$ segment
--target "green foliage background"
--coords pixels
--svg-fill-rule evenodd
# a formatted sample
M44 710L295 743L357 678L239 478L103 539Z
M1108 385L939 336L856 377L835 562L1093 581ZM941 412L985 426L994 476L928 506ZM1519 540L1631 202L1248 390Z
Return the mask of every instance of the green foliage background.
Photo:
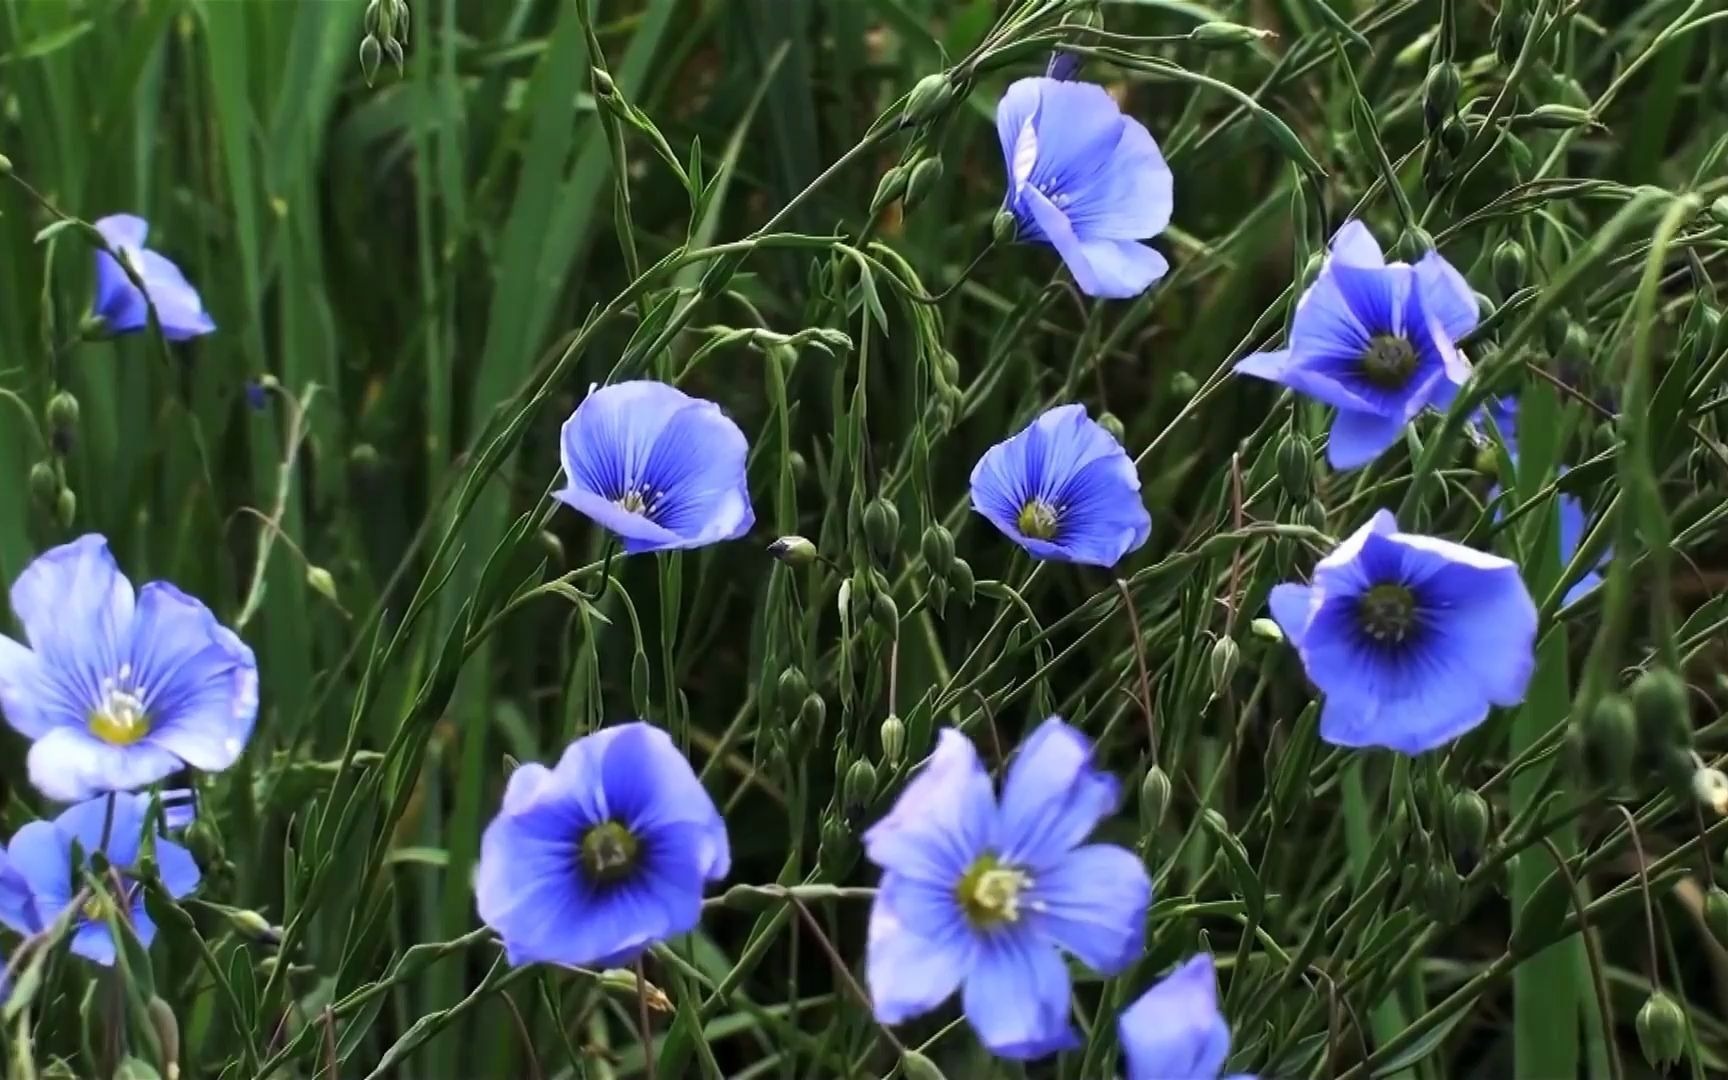
M1723 370L1728 336L1718 317L1728 212L1728 11L1704 0L1253 0L599 0L411 0L402 67L363 77L364 0L4 0L0 19L0 321L0 577L71 535L104 532L133 579L168 578L207 599L259 651L264 706L245 766L201 781L203 889L115 979L37 950L3 1016L12 1076L173 1075L192 1077L642 1076L635 975L509 969L472 910L471 867L512 761L551 760L574 735L634 714L670 728L729 815L736 885L691 939L657 950L647 967L658 1076L919 1076L859 1004L826 948L860 974L870 873L855 843L944 725L960 724L999 762L1029 723L1057 710L1091 733L1132 792L1155 760L1173 795L1130 805L1110 835L1145 852L1159 882L1146 959L1120 979L1078 983L1088 1048L1027 1075L1105 1076L1115 1067L1114 1011L1194 948L1216 951L1240 1067L1270 1076L1647 1076L1632 1017L1659 984L1689 1016L1680 1076L1728 1071L1728 955L1704 918L1723 826L1639 757L1618 787L1566 766L1568 735L1647 666L1685 672L1704 760L1719 749ZM1381 505L1404 524L1519 558L1544 616L1531 699L1445 751L1412 760L1326 748L1295 657L1251 627L1272 584L1294 578ZM1277 339L1325 237L1353 213L1411 252L1425 230L1494 309L1467 347L1480 373L1465 401L1368 470L1333 476L1317 452L1325 411L1226 376L1234 359ZM1134 302L1085 302L1045 248L987 248L1002 189L994 99L1062 46L1156 133L1177 176L1170 277ZM720 402L750 436L759 536L698 554L612 560L600 532L549 503L559 425L592 382L657 376ZM1070 399L1120 418L1155 520L1152 543L1111 575L1028 561L966 508L966 476L978 454L1046 406ZM136 211L199 287L221 330L193 344L79 341L93 257L77 220ZM952 1011L897 1031L951 1077L1016 1074L980 1056ZM1519 464L1464 438L1465 416L1490 388L1521 397ZM1553 511L1559 490L1579 495L1600 522L1571 568L1559 565ZM11 829L37 814L17 738L1 763ZM1448 810L1467 786L1493 807L1485 846L1462 844ZM925 160L914 206L872 206L884 173ZM763 551L781 533L811 537L828 561L789 569ZM1562 612L1563 587L1612 548L1608 587ZM969 571L934 572L920 537L945 522ZM874 551L861 522L879 494L898 507L898 535ZM1225 19L1277 35L1214 49L1190 31ZM954 95L903 125L905 95L939 71ZM1462 93L1423 114L1431 67L1455 62ZM82 405L75 433L47 429L45 403L63 387ZM898 757L881 740L891 713L906 730Z

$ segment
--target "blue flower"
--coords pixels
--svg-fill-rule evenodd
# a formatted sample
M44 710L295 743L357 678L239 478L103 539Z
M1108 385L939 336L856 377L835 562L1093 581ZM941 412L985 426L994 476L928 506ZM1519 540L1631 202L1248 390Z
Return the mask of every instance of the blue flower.
M128 214L116 214L95 221L95 228L144 283L143 293L131 281L114 257L105 251L96 252L96 284L93 314L102 320L107 330L115 334L143 330L149 323L145 291L154 305L163 335L170 341L180 341L213 332L216 328L195 288L190 284L177 266L165 257L143 246L150 226L142 218Z
M119 878L104 881L108 895L84 898L73 923L70 951L102 965L113 965L117 947L107 923L108 904L115 904L141 944L148 947L157 929L146 911L143 890L133 875L140 855L150 797L142 793L91 799L68 808L52 821L34 821L20 828L9 846L6 870L0 876L0 921L20 933L35 933L53 924L84 888L88 862L74 866L74 842L85 856L101 850ZM191 853L159 832L154 841L155 868L166 891L176 899L190 893L198 884L201 875Z
M1413 755L1442 745L1481 724L1491 705L1510 706L1522 701L1532 673L1537 610L1514 562L1438 538L1399 532L1392 513L1382 510L1316 566L1311 585L1283 584L1271 590L1271 613L1301 658L1310 680L1325 694L1320 733L1331 744L1350 747L1379 746Z
M1518 399L1510 397L1492 396L1485 401L1472 416L1469 431L1478 444L1484 446L1492 445L1488 421L1491 417L1493 429L1497 431L1511 459L1515 462L1518 456L1517 435Z
M895 1024L934 1008L961 986L965 1013L984 1045L1003 1058L1030 1059L1080 1044L1070 1020L1070 975L1059 950L1064 948L1096 971L1114 975L1140 955L1152 885L1139 857L1118 846L1082 842L1117 805L1120 787L1112 777L1092 768L1090 743L1080 732L1052 716L1029 737L1016 755L998 801L971 743L955 729L943 730L936 750L887 815L863 836L868 857L884 870L870 918L866 964L876 1017Z
M988 449L973 469L970 480L973 508L1019 545L1038 558L1109 567L1144 544L1149 536L1152 521L1142 502L1136 466L1113 436L1087 416L1084 406L1076 404L1051 409L1013 437Z
M1054 245L1084 294L1122 299L1140 294L1168 271L1168 263L1157 251L1136 241L1156 236L1168 225L1173 207L1172 176L1153 137L1141 123L1123 115L1113 98L1100 86L1045 77L1021 79L1010 86L997 106L998 132L1009 176L1005 210L1015 218L1020 239Z
M1414 266L1385 262L1378 244L1362 223L1353 220L1337 232L1322 270L1297 303L1287 349L1250 355L1236 365L1235 371L1279 383L1338 409L1328 448L1329 461L1341 470L1366 465L1395 443L1410 420L1427 407L1447 409L1471 370L1455 343L1477 325L1479 311L1474 295L1459 273L1439 253L1431 251Z
M0 710L13 728L34 741L27 758L31 782L49 798L68 802L151 784L184 767L217 772L235 763L250 736L258 706L256 663L252 651L201 603L165 581L149 583L136 593L118 569L102 536L90 535L45 552L26 568L11 588L11 607L25 631L29 646L0 635Z
M570 745L554 769L527 763L510 775L501 810L485 831L474 885L480 917L502 937L511 964L547 963L605 967L625 963L653 944L693 929L699 920L705 882L723 878L729 870L729 843L723 819L691 768L664 731L634 721L580 738Z
M631 381L593 390L562 427L561 448L567 486L553 496L620 536L626 552L639 553L698 547L743 536L755 523L746 483L747 442L740 429L711 402L691 397L671 386L653 381Z
M1208 953L1194 956L1148 990L1119 1015L1118 1033L1127 1061L1127 1080L1217 1080L1230 1050L1230 1029L1218 1008L1213 960Z
M1588 531L1588 520L1581 498L1565 493L1558 495L1559 529L1558 533L1559 561L1563 569L1569 565ZM1518 400L1510 397L1494 397L1489 399L1472 419L1481 431L1485 429L1484 415L1491 415L1509 456L1514 465L1518 460L1517 423ZM1605 550L1595 569L1585 574L1569 588L1562 600L1562 606L1568 606L1581 599L1602 584L1603 579L1598 570L1608 562L1612 551ZM1489 491L1489 502L1497 501L1502 491L1497 485ZM1557 471L1557 479L1566 476L1570 466L1560 465ZM1496 509L1496 521L1502 517L1501 511Z

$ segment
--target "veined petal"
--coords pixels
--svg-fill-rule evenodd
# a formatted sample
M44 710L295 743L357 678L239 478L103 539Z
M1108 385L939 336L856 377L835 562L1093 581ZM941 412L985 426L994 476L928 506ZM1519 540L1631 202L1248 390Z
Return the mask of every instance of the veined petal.
M120 572L103 537L88 535L43 553L28 565L11 588L12 611L24 627L30 643L45 664L56 668L86 690L90 707L102 699L98 695L101 680L118 670L122 647L130 635L135 599L131 584Z
M1233 368L1233 372L1270 381L1282 383L1284 374L1292 362L1292 355L1289 349L1254 353L1239 360Z
M79 727L64 726L53 728L32 744L26 758L31 783L48 798L66 803L83 800L108 792L132 790L162 780L183 766L177 755L145 740L125 747L104 742Z
M0 920L11 916L6 925L22 933L34 932L57 917L73 898L71 867L70 836L51 821L38 820L20 826L7 850L11 866L32 897L31 907L25 911L0 909Z
M997 809L989 778L978 759L972 742L953 728L942 730L936 750L904 789L888 814L864 833L865 854L878 866L910 878L953 888L970 865L992 840Z
M1138 120L1124 116L1121 122L1121 135L1112 155L1086 185L1062 193L1067 199L1064 209L1077 234L1087 240L1135 241L1157 235L1168 225L1173 207L1173 177L1154 138Z
M127 793L108 797L93 798L67 808L54 821L54 826L72 840L76 840L86 854L101 850L112 865L123 869L132 867L138 860L149 796Z
M1026 183L1044 191L1058 194L1082 191L1092 186L1111 163L1126 126L1118 104L1102 87L1095 84L1038 78L1038 106L1034 119L1037 154Z
M1017 1060L1029 1060L1080 1046L1080 1039L1070 1020L1070 976L1057 951L1028 933L998 932L981 939L978 955L964 982L963 999L966 1017L985 1046L997 1056Z
M688 547L739 537L755 523L746 483L747 440L739 428L712 402L694 400L673 415L662 429L643 468L641 483L658 496L648 515L657 524L679 536Z
M639 483L658 436L674 415L694 399L671 386L648 379L613 384L593 390L578 406L561 430L561 458L570 487L614 502Z
M1230 1031L1218 1008L1215 976L1211 957L1203 952L1184 963L1136 1000L1119 1016L1118 1033L1128 1064L1127 1080L1216 1080L1229 1054Z
M1460 273L1438 251L1430 251L1415 264L1418 287L1424 308L1435 317L1448 339L1454 343L1474 330L1480 319L1480 309L1474 293Z
M257 670L253 651L217 620L207 607L169 583L152 582L139 591L130 644L130 671L146 709L150 730L145 739L198 769L215 772L236 762L250 736L258 707Z
M1112 457L1095 459L1068 480L1056 497L1058 528L1055 543L1065 561L1109 567L1143 545L1149 537L1152 521L1141 500L1138 472L1126 453L1118 449Z
M164 337L171 341L183 341L215 330L215 324L205 310L201 298L176 264L155 251L143 249L137 253L140 275L144 279L150 302L154 304Z
M1117 299L1139 295L1167 270L1169 264L1155 251L1137 243L1104 241L1090 243L1081 239L1064 213L1036 188L1029 188L1022 194L1021 206L1030 212L1042 233L1057 250L1081 291L1088 296Z
M1030 178L1038 154L1038 142L1033 121L1038 109L1042 84L1050 80L1024 77L1010 85L997 105L996 116L999 139L1008 173L1008 189L1011 195Z
M592 898L577 872L580 833L557 828L541 829L526 827L523 818L499 816L484 831L474 885L477 908L481 919L501 935L515 964L557 959L561 962L580 963L549 954L554 946L540 944L548 925L570 926L581 920Z
M1152 893L1152 882L1140 857L1121 847L1096 843L1069 851L1057 864L1035 873L1027 901L1034 930L1054 940L1098 973L1114 975L1138 958L1144 947L1145 920Z
M1385 263L1381 247L1366 226L1359 220L1354 219L1347 222L1334 235L1329 247L1331 257L1341 264L1371 268L1384 267Z
M1321 713L1320 737L1332 745L1349 748L1385 748L1413 756L1440 747L1477 727L1487 716L1489 705L1482 697L1446 680L1467 679L1467 674L1454 671L1432 672L1420 681L1401 686L1382 677L1372 688L1348 688L1326 695Z
M116 247L142 247L148 238L149 225L144 219L136 215L121 213L102 217L92 223L95 228L110 245Z
M41 660L34 651L0 634L0 713L13 728L29 738L38 737L57 723L78 722L79 716L74 712L69 714L47 681Z
M718 810L687 761L664 731L638 721L612 729L617 734L606 746L600 772L609 812L640 836L662 832L677 824L691 827L687 837L677 846L694 846L693 858L703 880L724 878L729 868L729 845L725 824Z
M630 555L683 547L683 538L670 530L656 524L643 515L624 510L614 501L581 488L567 487L553 493L552 497L576 510L620 537Z
M181 898L195 890L201 879L201 874L193 856L188 849L172 841L159 837L154 842L159 875L165 888L172 897Z
M1356 317L1369 335L1388 334L1401 337L1405 335L1405 316L1408 299L1415 286L1414 272L1408 267L1366 268L1335 260L1326 268L1326 274L1334 283Z
M1003 788L993 844L1006 863L1025 868L1035 876L1058 865L1117 807L1121 788L1114 777L1093 767L1091 742L1079 731L1053 715L1042 723L1023 743L1010 766Z
M101 966L110 967L116 962L117 946L105 921L101 922L85 920L81 922L71 934L70 951Z
M866 958L867 979L875 1017L886 1025L899 1023L933 1009L954 993L973 964L979 947L977 936L964 923L952 888L909 879L889 871L882 876L870 916Z
M1408 422L1403 416L1385 416L1373 413L1344 409L1339 409L1333 424L1328 445L1328 462L1339 470L1359 468L1372 462L1398 441Z
M1292 646L1300 649L1317 606L1319 598L1316 590L1308 586L1295 583L1284 583L1276 586L1271 590L1268 601L1273 618Z
M133 332L144 328L148 323L148 312L143 292L134 286L116 259L105 251L98 251L94 253L95 267L95 286L92 308L93 314L101 318L109 332L117 334Z

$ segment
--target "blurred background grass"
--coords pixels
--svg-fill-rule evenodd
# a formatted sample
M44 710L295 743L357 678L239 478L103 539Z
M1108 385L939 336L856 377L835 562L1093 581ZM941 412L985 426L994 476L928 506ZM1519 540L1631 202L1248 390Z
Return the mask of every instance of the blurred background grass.
M1493 55L1502 20L1554 18L1558 6L1461 0L1007 3L990 0L627 0L598 3L586 28L574 0L414 0L404 69L361 75L364 0L6 0L0 7L0 152L52 205L81 218L136 211L201 290L219 333L166 351L146 338L79 344L92 255L72 232L37 241L52 215L14 189L0 208L0 575L9 580L41 548L87 530L108 534L133 579L168 577L238 618L268 557L244 632L259 653L265 701L246 770L209 782L205 897L301 926L282 958L199 909L208 963L188 931L168 932L159 988L180 1013L189 1076L237 1075L287 1049L281 1075L419 1076L641 1074L630 990L534 972L501 988L495 949L472 936L471 865L511 760L549 760L574 734L637 712L673 728L730 812L737 882L862 882L852 838L888 795L877 725L892 711L907 716L916 761L935 722L985 722L1005 747L1028 718L1059 708L1097 734L1131 780L1145 768L1129 634L1104 576L1055 568L1030 581L1006 545L959 510L971 461L1043 401L1075 397L1121 418L1157 523L1135 590L1176 799L1169 821L1145 822L1170 925L1140 970L1149 975L1207 934L1226 961L1238 1038L1273 1075L1341 1073L1499 958L1508 922L1551 869L1536 849L1498 897L1423 922L1376 820L1415 790L1437 805L1448 783L1477 783L1566 718L1578 648L1550 635L1542 699L1447 767L1351 766L1314 746L1299 672L1243 630L1269 583L1307 564L1296 542L1202 541L1271 518L1338 536L1403 489L1396 474L1312 478L1309 494L1280 489L1272 451L1288 433L1317 437L1323 418L1217 377L1228 361L1279 333L1289 284L1358 204L1389 244L1404 224L1381 179L1394 168L1445 252L1497 304L1490 252L1508 236L1525 245L1537 287L1580 253L1641 184L1722 193L1728 33L1700 2L1574 2L1520 77L1511 112L1594 107L1594 131L1522 125L1445 190L1425 179L1423 84L1437 55L1463 68L1465 115L1481 119L1509 72ZM535 382L594 313L669 252L776 231L859 237L879 179L906 147L875 125L919 79L971 56L1011 8L1026 27L999 39L970 93L926 143L944 176L911 212L891 206L872 226L926 293L952 284L987 242L1002 190L992 104L1009 78L1041 71L1064 12L1137 39L1064 38L1157 61L1135 69L1084 59L1161 140L1177 176L1170 279L1134 303L1094 305L1057 286L1049 250L998 249L939 306L889 302L878 326L840 259L788 246L756 249L715 292L698 262L586 336L550 385ZM558 426L587 388L624 365L720 401L751 438L760 536L713 552L608 565L617 585L591 604L543 597L473 636L515 585L600 561L603 537L571 513L546 514ZM677 1004L659 1054L660 1075L884 1073L871 1028L783 909L758 920L726 910L665 973ZM1614 908L1608 1012L1597 1009L1578 940L1518 969L1516 998L1497 980L1374 1074L1607 1076L1648 983L1634 909ZM1669 440L1655 462L1682 542L1699 560L1673 587L1709 686L1718 574L1709 549L1723 478L1709 456L1723 337L1695 325L1714 300L1725 226L1701 220L1677 249L1656 310L1660 372L1679 366L1702 441ZM1612 404L1647 222L1589 261L1590 278L1529 336L1536 364ZM806 533L834 558L864 560L859 504L890 492L905 520L899 557L885 564L904 613L898 640L838 638L835 573L776 569L761 547L779 533ZM1698 926L1697 874L1663 893L1664 939L1696 996L1694 1076L1723 1068L1722 951ZM1612 496L1614 439L1582 406L1531 379L1527 413L1554 432L1520 497L1548 506L1542 471L1606 454L1573 482L1599 508ZM698 204L637 132L625 132L626 205L590 71L596 42L613 85L713 187ZM1486 481L1463 452L1407 523L1487 542ZM980 582L978 607L928 600L917 536L946 517ZM735 344L700 353L715 327L795 332L814 325L847 332L853 351ZM38 1045L71 1055L81 1019L75 973L56 969ZM83 418L63 457L35 420L56 386L77 394ZM76 515L63 523L26 480L38 461L62 460ZM1213 52L1184 39L1198 23L1228 19L1278 37ZM850 802L834 780L860 758L878 762L882 791ZM859 956L861 911L843 904L822 914L848 957ZM964 398L939 403L928 386L941 351L956 358ZM1212 637L1241 641L1244 664L1214 684ZM508 459L453 500L499 430ZM1349 975L1337 1003L1306 970L1316 959ZM816 688L826 723L784 686L789 666ZM409 945L461 939L438 963L402 962ZM1565 176L1600 185L1556 193L1520 185ZM1546 779L1500 808L1515 814L1560 783ZM1050 629L1021 624L1007 580ZM850 164L778 215L844 153ZM736 966L734 992L694 1008ZM958 1057L949 1075L982 1076L983 1062ZM22 793L21 753L0 771Z

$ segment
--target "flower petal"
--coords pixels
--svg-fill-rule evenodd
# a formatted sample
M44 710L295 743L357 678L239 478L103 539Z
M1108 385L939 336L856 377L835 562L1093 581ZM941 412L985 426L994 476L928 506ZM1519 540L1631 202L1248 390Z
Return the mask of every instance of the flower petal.
M1403 416L1387 416L1340 408L1333 423L1328 444L1328 461L1336 469L1355 469L1371 463L1399 440L1408 422Z
M1473 331L1480 320L1480 308L1474 293L1460 273L1438 251L1430 251L1415 264L1418 287L1424 308L1433 315L1449 340L1455 342Z
M195 768L212 772L224 770L238 759L252 732L258 705L257 670L253 651L218 621L206 606L169 583L152 582L139 591L130 649L132 674L146 708L150 730L145 741L168 751Z
M1034 120L1038 152L1027 182L1046 192L1068 194L1089 189L1110 164L1123 135L1125 123L1119 107L1109 93L1096 84L1037 78L1039 101Z
M158 837L155 842L155 847L158 869L163 885L172 897L181 898L195 890L202 878L195 859L188 849L174 842Z
M92 223L95 228L110 245L116 247L142 247L148 238L149 225L144 219L136 215L122 213L102 217Z
M39 656L23 645L5 636L0 636L0 712L11 726L26 737L35 738L57 724L81 722L82 717L63 700L56 685L49 681Z
M1034 121L1041 98L1041 87L1052 80L1035 78L1023 78L1010 85L997 105L996 117L999 139L1008 176L1009 201L1013 200L1015 191L1029 179L1037 159L1038 143Z
M1094 460L1065 483L1057 498L1059 529L1054 543L1065 561L1106 567L1113 566L1129 553L1144 545L1150 535L1151 519L1141 500L1138 472L1126 453L1118 449L1113 456Z
M569 506L620 537L630 555L677 548L681 545L683 539L670 530L657 525L642 515L625 510L614 501L580 488L568 487L553 493L553 498Z
M1100 240L1133 241L1155 236L1168 226L1173 208L1173 177L1153 136L1138 120L1123 116L1120 139L1109 159L1100 165L1091 182L1066 192L1070 200L1064 209L1077 234L1089 241Z
M614 735L605 748L600 771L609 813L640 836L661 832L676 824L691 826L689 841L694 846L693 857L702 879L714 880L725 877L730 865L729 844L724 820L690 765L664 731L638 721L611 729Z
M96 705L101 678L110 677L118 670L122 646L129 635L135 600L131 584L120 572L103 537L88 535L43 553L28 565L12 587L10 597L14 614L23 625L31 645L46 664L71 674L89 691L88 706Z
M49 731L32 744L26 759L31 783L48 798L63 802L75 802L113 791L130 791L164 779L182 767L182 761L172 752L144 740L125 747L108 743L78 727L62 726Z
M1080 1046L1081 1041L1070 1020L1070 981L1068 969L1056 951L1029 933L997 932L982 939L976 960L965 980L963 994L965 1014L984 1045L995 1055L1016 1060L1028 1060Z
M1122 847L1096 843L1069 851L1057 864L1036 874L1026 904L1034 913L1030 924L1101 974L1114 975L1138 958L1143 950L1146 914L1152 895L1152 882L1140 858Z
M1271 591L1268 600L1272 617L1293 647L1300 648L1317 605L1317 594L1311 587L1295 583L1286 583L1275 586Z
M896 1024L931 1010L952 995L972 966L978 950L977 938L961 918L952 888L914 880L890 872L883 874L870 915L866 959L867 978L875 1017L885 1024Z
M1285 372L1290 367L1292 360L1292 353L1288 349L1254 353L1239 360L1232 370L1236 373L1281 383Z
M38 820L22 825L13 837L8 849L10 864L33 898L30 909L25 912L0 908L0 919L5 919L8 926L22 933L34 932L59 915L73 897L71 866L70 835L57 827L54 822Z
M127 333L143 329L148 323L148 311L143 292L134 286L116 259L105 251L96 251L95 256L95 287L91 313L102 319L108 332L116 334Z
M546 823L545 817L556 813L563 804L535 809L528 817L498 816L484 831L474 887L479 917L502 936L513 964L557 959L561 962L580 963L587 958L563 961L554 946L541 942L549 926L571 927L587 919L586 909L593 903L586 885L577 873L579 830Z
M1118 1020L1119 1038L1127 1060L1127 1080L1216 1080L1229 1054L1230 1031L1218 1008L1215 974L1211 957L1203 952L1185 962L1125 1009Z
M1022 193L1021 204L1030 214L1044 236L1057 250L1081 291L1088 296L1120 299L1139 295L1167 270L1168 265L1160 254L1144 245L1122 242L1086 242L1081 239L1066 216L1037 188L1029 187ZM1137 251L1123 251L1130 246Z
M740 537L755 524L746 481L747 440L739 428L712 402L693 400L671 418L660 433L644 466L641 481L659 497L649 516L657 524L680 537L682 547L692 547Z
M137 252L140 276L144 279L150 302L154 304L164 337L171 341L182 341L214 331L215 324L205 310L200 296L175 263L155 251L144 249Z
M989 779L970 740L953 728L942 730L936 750L904 789L888 814L863 834L865 854L879 867L921 881L955 888L964 872L992 840L997 807Z
M1385 266L1382 249L1366 226L1359 220L1354 219L1347 222L1334 235L1329 248L1331 257L1339 263L1361 267L1376 268Z
M1046 719L1023 743L1010 766L1002 793L993 846L1007 863L1038 874L1055 868L1117 807L1121 789L1114 777L1093 767L1091 741L1082 733L1055 716Z
M70 951L101 966L110 967L116 962L117 948L106 921L82 921L72 933Z
M127 793L90 799L65 809L54 821L55 827L71 839L76 840L86 854L101 850L112 865L123 869L135 866L140 851L149 796Z

